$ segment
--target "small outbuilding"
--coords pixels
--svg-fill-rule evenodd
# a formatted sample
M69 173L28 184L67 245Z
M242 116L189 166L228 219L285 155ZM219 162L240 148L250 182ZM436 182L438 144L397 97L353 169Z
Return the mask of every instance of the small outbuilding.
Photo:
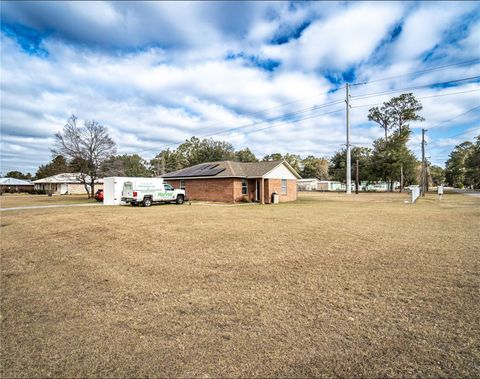
M244 162L226 161L220 161L200 164L163 175L164 180L175 188L184 189L188 199L193 200L231 202L251 201L266 204L273 202L273 193L277 193L279 202L292 201L297 200L297 180L302 177L285 161Z
M90 190L90 186L85 187L81 180L79 179L80 175L79 173L63 173L33 181L35 191L50 192L53 194L83 194ZM98 179L95 183L95 189L103 189L103 179Z
M31 181L18 179L16 178L4 177L6 178L0 178L0 193L28 192L32 192L34 189L34 185Z
M315 178L309 178L305 179L299 179L297 182L299 192L300 191L315 191L320 190L320 185L321 181Z

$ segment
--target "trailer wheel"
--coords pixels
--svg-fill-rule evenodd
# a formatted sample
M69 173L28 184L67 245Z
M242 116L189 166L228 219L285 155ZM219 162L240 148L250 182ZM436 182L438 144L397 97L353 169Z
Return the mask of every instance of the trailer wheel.
M143 206L148 207L150 207L152 204L152 200L149 198L145 198L143 201Z
M178 195L176 199L176 203L179 204L183 204L184 202L184 196L182 195Z

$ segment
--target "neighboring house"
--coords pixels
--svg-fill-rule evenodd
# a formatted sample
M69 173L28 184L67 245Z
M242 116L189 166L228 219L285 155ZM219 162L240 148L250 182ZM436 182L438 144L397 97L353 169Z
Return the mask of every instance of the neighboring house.
M346 192L346 184L338 181L320 181L317 185L317 190L322 191L341 191ZM384 182L374 182L362 181L359 185L359 191L370 191L377 192L375 191L384 192L388 191L388 183ZM355 192L355 182L356 181L352 180L351 185L351 190ZM398 189L401 183L398 182L394 182L394 189Z
M346 191L346 186L345 184L338 181L332 181L324 180L319 182L317 186L317 190L322 191ZM353 180L352 182L352 190L356 189L355 188L355 184Z
M77 173L63 173L52 176L34 181L34 190L39 191L52 192L52 194L82 194L86 193L86 189L84 185L78 178L79 174ZM103 179L100 179L95 182L95 188L99 189L103 188ZM88 190L90 191L90 187L91 186L87 185Z
M297 182L298 190L301 191L315 191L320 190L320 187L321 181L315 178L310 178L306 179L299 179Z
M31 181L18 179L14 178L7 177L3 178L0 178L0 191L1 193L6 192L28 192L33 191L34 187L34 185Z
M251 201L262 203L271 203L274 191L279 195L280 202L297 200L297 180L302 178L286 161L273 161L249 163L230 161L220 161L201 164L166 174L161 176L175 188L185 189L187 198L193 200L230 202Z
M389 184L386 182L369 182L365 181L360 183L360 190L363 191L377 191L384 192L389 191ZM393 188L397 190L400 186L400 182L394 182L393 184Z

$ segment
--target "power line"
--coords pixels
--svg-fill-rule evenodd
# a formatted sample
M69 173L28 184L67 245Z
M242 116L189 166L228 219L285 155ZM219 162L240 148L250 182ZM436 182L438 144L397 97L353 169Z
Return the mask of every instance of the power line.
M273 118L259 121L243 125L236 127L225 129L220 131L199 136L198 138L206 138L242 129L253 126L270 122L278 122L287 117L291 117L297 115L311 111L315 111L322 108L333 105L343 103L343 100L338 101L306 108L301 110L289 113ZM182 142L180 142L163 145L160 150L170 147L176 146ZM297 120L290 120L284 122L287 123L294 122L321 116L322 114L316 116L304 118ZM142 150L136 152L139 153L159 149L158 146L151 148ZM268 127L257 130L259 131L264 130L270 128ZM251 134L248 131L243 134Z
M480 91L480 89L473 89L475 90L470 90L454 92L445 94L430 95L430 96L417 97L417 99L423 99L448 96L454 95L467 93L476 92ZM358 108L371 106L380 105L383 103L372 103L370 104L365 104L356 106L352 106L352 108Z
M418 74L435 71L441 70L455 66L464 65L477 62L480 62L480 58L479 60L478 58L473 60L455 63L450 64L441 66L434 67L434 68L401 74L394 76L366 81L367 82L362 82L351 84L351 86L354 86L365 85L382 81L394 79L405 76L413 75Z
M286 121L276 125L271 125L264 128L258 129L252 131L248 131L241 134L251 134L259 132L265 130L288 124L290 123L294 123L319 117L335 113L342 112L345 110L343 109L339 109L337 110L328 112L317 115L301 118L297 120L290 121Z
M442 139L446 139L453 138L466 134L473 132L477 131L475 130L480 130L480 127L476 127L478 128L474 128L458 134L451 136L446 137L442 137Z
M443 82L433 83L425 85L419 86L400 89L394 90L385 91L374 93L366 94L364 95L352 96L352 98L359 99L374 97L386 94L394 93L413 90L418 89L425 88L433 86L460 82L470 80L476 79L480 78L480 76L472 76L474 77L470 77L459 79Z
M264 113L271 110L276 109L287 106L288 105L294 104L310 99L318 97L325 94L321 93L323 94L319 94L307 97L302 98L288 102L280 104L276 106L257 111L254 112L242 113L241 116L252 116ZM225 124L223 123L219 124L217 124L208 126L208 128L212 128ZM326 105L337 103L335 102L325 103L319 106L328 106ZM336 89L334 90L337 91L343 88L344 87L340 87ZM339 100L340 103L344 100ZM228 123L229 121L225 122Z
M447 123L452 121L473 111L479 108L480 108L480 106L476 106L476 107L470 109L448 120L442 121L436 124L435 126L438 126L440 124ZM431 129L432 127L428 128Z
M232 128L224 129L217 132L201 136L198 138L204 138L231 132L235 130L241 129L249 127L268 122L274 122L278 119L280 119L323 108L329 106L341 103L344 100L339 100L328 103L311 107L293 112L274 118L259 121L247 124ZM387 91L359 96L353 96L351 97L361 99L371 97L382 94L398 92L437 85L452 83L457 82L479 78L480 76L465 78L441 83L437 83L426 85L391 91ZM251 116L266 112L266 111L279 108L288 105L300 102L319 96L321 94L303 98L259 111L243 114L243 116ZM470 62L462 62L460 63L443 66L431 69L434 70L450 66L468 63ZM140 153L157 149L159 148L155 147L146 149L136 152ZM175 146L179 144L179 142L166 145L163 148ZM219 124L212 126L208 126L207 128L217 127ZM246 131L245 134L249 134ZM342 87L336 90L343 88Z

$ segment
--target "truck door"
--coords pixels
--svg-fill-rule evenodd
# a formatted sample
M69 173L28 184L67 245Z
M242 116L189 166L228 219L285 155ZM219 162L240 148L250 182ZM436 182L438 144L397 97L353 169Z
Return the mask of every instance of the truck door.
M169 184L165 183L164 186L164 192L165 200L170 200L175 199L174 188Z

